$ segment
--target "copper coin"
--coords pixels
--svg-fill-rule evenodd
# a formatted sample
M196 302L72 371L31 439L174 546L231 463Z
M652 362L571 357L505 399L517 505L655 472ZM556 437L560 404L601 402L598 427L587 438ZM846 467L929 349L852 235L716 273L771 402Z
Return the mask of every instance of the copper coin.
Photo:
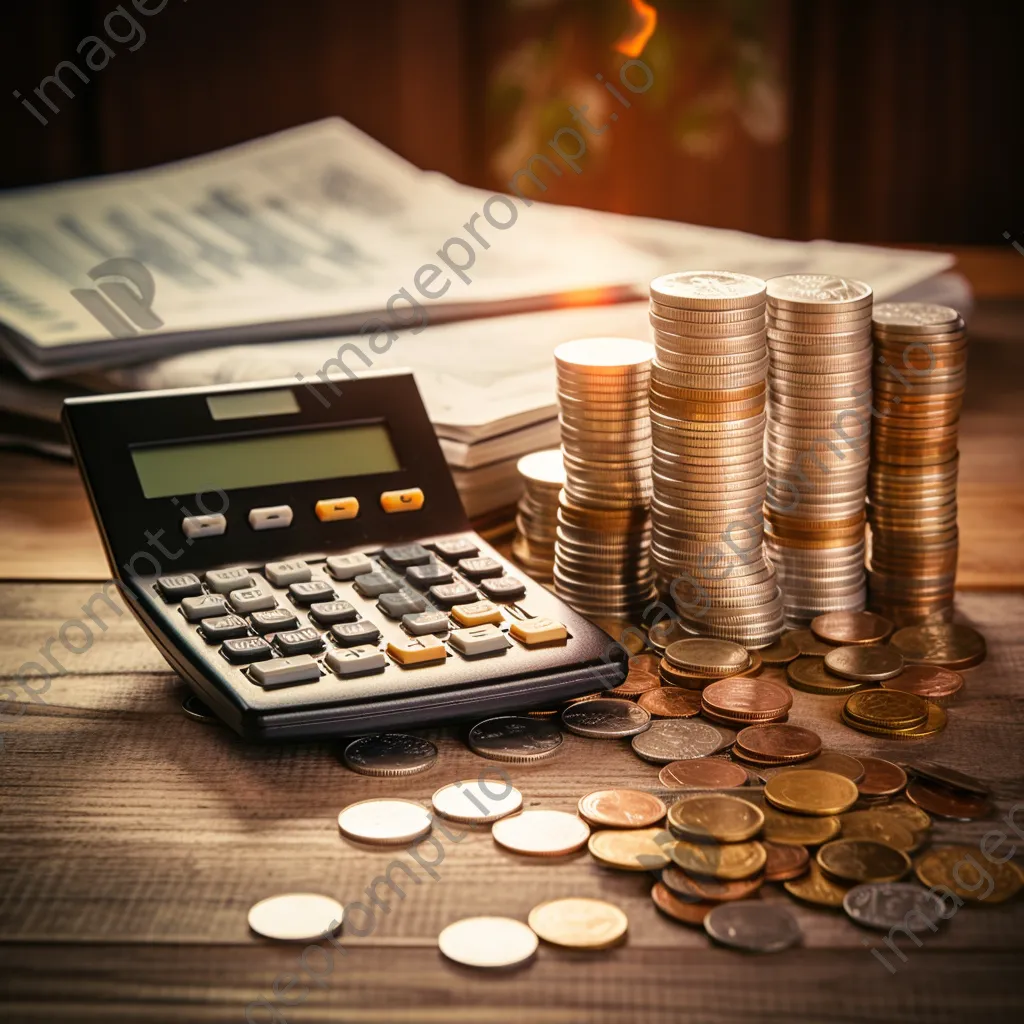
M897 676L882 682L882 688L910 693L943 704L950 702L962 688L964 682L962 674L939 666L921 665L906 665L903 671Z
M864 776L857 784L861 797L891 797L901 792L907 783L907 775L898 765L882 759L864 756L858 759L864 768Z
M700 691L674 687L660 687L643 692L638 699L638 705L646 710L653 718L689 718L701 713Z
M659 882L654 885L651 891L651 897L656 907L665 914L683 923L698 927L702 926L706 916L716 904L708 902L697 902L681 900L673 894L666 886Z
M821 741L819 736L810 730L796 726L785 724L771 724L746 727L738 733L736 741L737 752L743 754L752 754L757 758L771 762L784 762L809 759L821 752Z
M889 620L869 611L836 611L817 616L811 623L811 629L815 636L828 643L840 645L859 645L883 642L892 632L895 625Z
M702 705L713 713L754 720L787 713L792 704L792 696L785 688L762 679L743 677L734 677L721 680L711 684L702 691Z
M970 627L945 623L939 624L911 627L898 630L891 638L891 645L899 649L908 663L921 663L955 669L967 668L982 662L986 655L986 644L984 638Z
M624 681L617 686L608 690L605 695L610 698L621 698L636 699L643 693L661 688L662 682L658 675L630 668Z
M637 829L652 826L664 818L667 806L657 796L643 791L628 789L611 789L593 792L581 798L578 804L578 810L581 817L592 825L608 827Z
M726 902L746 898L758 890L766 879L763 873L750 878L731 880L726 880L692 875L675 865L670 865L662 870L661 881L674 895L688 901Z
M856 691L866 685L862 682L845 680L828 672L825 667L824 659L819 657L801 656L787 666L787 681L792 688L813 694L830 696L847 695Z
M810 863L810 856L808 850L802 845L782 845L761 840L768 856L765 867L765 880L773 882L784 881L798 877L807 871Z
M686 672L677 668L669 663L667 659L662 659L659 669L659 677L665 685L695 690L700 690L716 678L695 673Z
M828 750L821 753L812 759L795 765L785 767L779 770L793 771L800 770L820 770L843 776L857 784L865 776L865 770L861 761L849 755L835 751Z
M765 665L776 667L784 666L801 655L800 649L790 633L784 633L776 642L760 650L761 657Z
M629 671L640 671L652 674L656 674L661 660L660 656L653 654L640 654L630 658L628 664Z
M663 767L658 775L662 785L670 789L720 789L744 786L748 780L748 773L744 768L731 762L716 758L698 758L673 762Z
M845 646L832 649L825 657L825 668L830 672L843 678L863 682L876 682L891 678L903 671L904 661L899 651L892 647L876 646Z
M833 649L833 645L827 644L814 635L811 630L806 628L792 631L788 636L791 641L796 645L800 654L804 656L824 657L829 651Z
M914 804L933 816L963 821L974 820L986 817L992 809L988 798L959 791L917 780L907 786L906 796Z

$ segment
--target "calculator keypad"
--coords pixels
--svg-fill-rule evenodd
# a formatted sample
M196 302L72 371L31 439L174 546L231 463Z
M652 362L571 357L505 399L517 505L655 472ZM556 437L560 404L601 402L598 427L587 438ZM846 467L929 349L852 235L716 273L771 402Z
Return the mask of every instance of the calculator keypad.
M258 637L242 637L225 641L221 648L222 652L229 661L242 664L272 657L274 652L265 639Z
M422 612L426 609L425 599L417 594L399 592L381 594L378 600L378 608L391 619L398 620L407 614Z
M197 575L190 573L185 574L161 576L157 581L157 588L166 600L170 602L175 602L187 597L197 596L203 594L202 583Z
M223 596L204 594L199 596L184 598L181 602L181 610L188 622L199 622L206 618L228 615L230 611Z
M277 606L277 599L269 586L258 583L243 589L231 591L228 595L228 599L235 611L244 614L272 609Z
M199 631L208 642L219 642L248 635L248 624L244 618L234 614L203 619Z
M306 607L316 603L334 601L337 596L333 588L327 581L321 579L291 584L288 588L289 597L295 604Z
M260 634L275 633L279 631L293 629L298 627L299 621L296 614L287 608L279 607L264 611L253 612L249 617L249 621L253 629Z
M255 582L248 569L240 566L211 571L205 574L206 585L212 592L220 594L227 594L235 590L252 586Z
M332 600L334 601L318 602L309 606L309 613L311 620L324 627L343 622L351 622L358 618L358 611L350 602L342 600Z

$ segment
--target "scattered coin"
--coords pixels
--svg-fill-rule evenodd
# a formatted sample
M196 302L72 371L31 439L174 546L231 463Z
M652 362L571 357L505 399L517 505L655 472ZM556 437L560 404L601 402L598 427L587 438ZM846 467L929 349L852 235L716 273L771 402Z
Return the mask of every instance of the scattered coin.
M570 948L595 950L606 949L618 944L625 937L628 927L628 918L618 907L601 900L585 898L565 898L541 903L531 910L528 919L530 928L542 939L553 944Z
M841 828L840 819L836 816L808 816L784 813L766 806L763 810L765 817L764 838L771 843L783 845L816 846L835 838L840 834Z
M820 657L801 656L787 666L787 680L790 686L805 692L826 696L848 695L862 689L866 684L858 680L847 680L834 675L826 669L824 659Z
M707 757L723 747L723 734L712 725L694 720L663 719L652 722L647 730L633 737L632 748L639 757L656 764L668 764L675 761Z
M907 853L914 850L918 844L916 833L893 815L887 815L875 810L849 811L840 816L842 838L847 839L869 839L880 842Z
M895 928L906 928L911 932L936 931L935 926L944 918L944 904L935 894L912 883L871 883L858 885L848 891L843 900L843 909L852 920L864 926L885 931Z
M634 701L622 699L601 699L573 704L562 712L562 724L569 731L585 737L604 739L616 739L634 736L647 730L651 724L651 715Z
M467 742L471 750L480 756L508 763L530 763L551 756L557 752L562 743L562 734L555 723L542 719L536 719L525 716L500 716L477 723L470 729Z
M436 791L432 797L432 804L436 813L448 819L459 822L484 824L491 823L519 810L522 804L522 795L518 789L507 784L481 779L451 783Z
M818 864L827 875L836 880L857 883L898 881L910 870L911 862L907 854L883 843L872 840L843 838L824 844L818 851L816 858Z
M975 820L986 817L991 813L992 807L987 797L960 791L918 779L908 785L906 791L907 799L931 815L944 818L965 821Z
M670 763L662 768L659 774L659 779L662 785L669 789L719 789L741 787L748 783L748 772L741 766L719 758L695 758Z
M806 760L815 756L822 750L820 736L810 730L787 724L769 724L746 727L738 733L734 750L736 756L753 759L758 763L783 764Z
M740 645L729 641L700 637L692 637L671 643L665 651L665 656L674 667L687 671L713 677L726 677L742 671L750 665L750 654Z
M435 745L425 739L413 735L398 733L384 733L360 737L347 744L344 749L343 758L347 767L354 771L368 776L389 777L413 775L427 770L436 763L438 751Z
M800 656L801 652L797 643L793 638L792 633L783 633L779 639L767 647L762 648L759 652L764 664L770 666L782 667L788 664Z
M928 720L929 703L911 694L879 689L872 689L859 692L850 696L843 707L843 718L851 724L892 731L910 729L923 724Z
M875 809L876 813L893 816L906 826L911 832L918 833L927 831L931 827L932 823L930 816L919 808L905 801L900 800L881 805Z
M669 849L674 842L672 835L664 829L656 828L640 829L606 829L592 833L588 841L588 849L592 856L604 865L622 870L641 871L659 870L670 863Z
M811 860L806 874L798 878L784 882L785 890L798 899L815 905L832 908L838 908L842 906L848 887L837 883L825 875L816 861Z
M662 800L653 794L638 790L624 789L612 789L595 791L581 798L578 803L578 810L581 817L591 825L613 828L639 829L654 825L663 819L666 813L666 806Z
M431 819L429 812L419 803L401 799L369 799L350 804L339 813L338 822L341 832L351 839L367 843L386 845L409 843L430 831Z
M778 952L797 944L801 938L801 933L796 921L788 910L781 906L769 903L749 902L719 904L710 911L704 920L704 927L710 937L721 944L751 952L767 953Z
M221 724L218 718L194 693L188 693L183 699L181 705L183 712L191 719L207 724Z
M676 920L689 925L698 926L702 925L707 915L716 904L708 902L696 902L680 899L669 890L661 881L652 886L651 896L656 908Z
M882 759L864 756L859 759L864 769L864 775L857 783L861 797L892 797L903 791L907 783L907 775L900 766Z
M671 686L663 686L641 693L637 704L655 718L691 718L699 714L701 709L700 691Z
M767 857L765 868L765 880L775 882L789 880L800 876L807 872L810 861L809 851L805 847L798 845L783 845L770 842L762 841Z
M792 704L792 697L786 688L762 679L742 677L731 677L711 684L701 692L703 712L733 723L750 724L774 720L787 714Z
M801 656L818 657L822 658L833 649L833 645L826 643L816 636L810 628L801 628L791 631L788 635L790 639L797 647Z
M765 873L758 874L748 878L732 880L723 880L705 876L690 875L673 863L664 868L661 873L661 881L676 897L688 901L715 903L744 899L754 894L768 877Z
M729 880L750 878L763 870L766 858L764 847L757 841L724 844L696 843L680 840L668 849L672 860L685 871L691 874Z
M918 759L911 762L903 762L901 766L911 772L915 777L955 789L984 796L989 796L991 791L989 786L974 777L944 765Z
M967 846L951 846L931 850L920 856L914 863L915 874L924 885L933 888L943 885L962 899L975 902L1002 903L1014 897L1024 886L1024 875L1012 861L1002 862L987 860L983 868L979 863L979 848Z
M606 696L610 698L621 698L636 699L641 695L648 692L661 690L662 682L658 675L638 669L630 668L624 681L617 686L606 691Z
M808 761L789 766L781 770L812 770L823 771L842 776L858 784L865 777L865 767L861 760L852 756L836 751L827 750L822 752Z
M289 893L261 900L252 906L248 914L248 924L253 931L267 938L285 941L314 942L334 933L340 928L343 917L343 907L339 902L329 897L312 893Z
M936 624L902 628L892 635L890 644L900 652L908 663L928 664L958 670L978 665L986 657L986 644L981 634L967 626L940 623Z
M539 945L537 934L525 924L510 918L490 916L465 918L445 927L438 937L439 950L449 959L466 966L485 968L509 968L525 962L532 958Z
M824 659L825 668L830 672L843 678L861 682L879 682L896 676L903 670L904 664L902 655L892 647L878 646L845 646L832 649Z
M698 794L681 798L670 807L667 814L667 822L674 835L679 837L700 842L710 839L722 843L738 843L751 839L759 833L764 823L764 815L758 807L738 797L722 794Z
M590 834L590 827L578 816L559 810L537 809L523 811L515 815L499 820L492 825L492 836L499 845L513 852L539 856L563 856L580 849L586 844Z
M677 619L665 619L650 627L648 634L649 643L657 650L665 651L670 644L678 640L687 638L690 634L685 630Z
M853 806L859 796L856 784L849 779L833 773L819 770L792 770L779 773L771 778L765 786L764 793L766 800L780 810L801 814L827 816L837 815Z
M853 645L881 643L890 635L894 627L892 622L877 614L866 611L838 611L823 614L812 620L810 628L815 635L827 643L838 645Z
M937 666L923 665L906 665L903 671L897 676L882 682L882 688L906 692L945 705L952 701L963 687L963 676L957 672Z

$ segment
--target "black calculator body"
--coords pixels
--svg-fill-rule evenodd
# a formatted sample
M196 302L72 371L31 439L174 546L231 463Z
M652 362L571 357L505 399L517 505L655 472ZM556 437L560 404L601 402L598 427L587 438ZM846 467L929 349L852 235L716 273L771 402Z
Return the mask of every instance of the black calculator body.
M334 382L284 381L77 398L66 401L63 416L115 577L131 608L170 664L229 726L246 737L283 737L360 733L553 705L569 697L614 686L625 676L619 645L509 563L471 529L411 373L398 373Z

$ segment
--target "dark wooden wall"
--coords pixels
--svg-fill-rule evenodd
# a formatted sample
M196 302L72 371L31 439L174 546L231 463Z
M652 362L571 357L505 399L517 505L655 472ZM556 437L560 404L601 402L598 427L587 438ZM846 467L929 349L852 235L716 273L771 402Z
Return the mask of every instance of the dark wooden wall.
M1021 4L990 0L755 0L768 22L768 40L784 91L789 129L777 143L758 143L740 131L713 157L689 156L676 145L666 109L637 102L586 174L558 181L545 198L561 202L782 235L864 241L1005 244L1002 231L1024 232L1020 188L1022 161ZM0 186L16 186L146 166L200 153L331 114L342 115L408 159L472 184L501 187L491 159L505 126L487 105L487 85L504 54L531 31L530 13L504 0L195 0L174 0L142 23L148 39L134 54L117 46L117 56L86 85L73 80L76 98L60 97L61 110L43 127L10 95L16 88L26 95L88 34L99 31L113 0L48 0L32 4L8 4L1 16L4 59L0 72ZM684 31L701 2L664 8L663 30ZM579 58L590 70L615 69L623 58L604 48Z

